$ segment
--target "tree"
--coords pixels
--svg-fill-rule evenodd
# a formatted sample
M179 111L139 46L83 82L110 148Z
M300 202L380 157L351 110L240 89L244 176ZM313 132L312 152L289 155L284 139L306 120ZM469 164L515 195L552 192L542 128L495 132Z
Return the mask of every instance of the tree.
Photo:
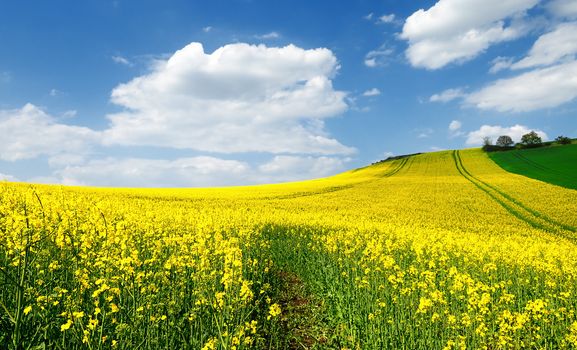
M484 137L483 138L483 143L482 150L486 152L489 152L493 150L492 148L494 147L492 144L492 140L490 137L486 136Z
M540 136L534 131L532 131L522 136L521 140L521 144L522 144L529 147L533 147L538 146L542 144L542 140Z
M572 143L571 142L571 139L569 137L563 136L559 136L554 140L558 143L563 145Z
M499 136L496 142L497 147L498 146L505 147L509 147L513 145L514 143L511 137L506 135L501 135L503 136Z

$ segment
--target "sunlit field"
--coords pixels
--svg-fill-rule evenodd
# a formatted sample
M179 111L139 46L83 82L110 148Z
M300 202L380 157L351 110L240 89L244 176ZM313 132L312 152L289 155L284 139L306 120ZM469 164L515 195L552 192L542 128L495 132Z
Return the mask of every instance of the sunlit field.
M327 349L569 349L577 347L577 192L504 171L478 149L424 154L382 163L323 179L278 185L205 189L106 189L0 183L0 345L12 349L299 349L308 348Z

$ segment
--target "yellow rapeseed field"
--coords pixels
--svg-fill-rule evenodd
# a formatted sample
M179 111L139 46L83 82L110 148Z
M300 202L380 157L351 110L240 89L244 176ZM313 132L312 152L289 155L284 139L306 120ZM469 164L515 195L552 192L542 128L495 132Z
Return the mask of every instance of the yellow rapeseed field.
M478 149L424 154L382 163L323 179L287 184L207 189L107 189L0 183L0 345L10 349L242 349L297 348L301 347L351 349L571 349L577 346L577 192L505 172ZM300 307L286 297L287 283L302 286ZM303 324L295 328L294 319Z

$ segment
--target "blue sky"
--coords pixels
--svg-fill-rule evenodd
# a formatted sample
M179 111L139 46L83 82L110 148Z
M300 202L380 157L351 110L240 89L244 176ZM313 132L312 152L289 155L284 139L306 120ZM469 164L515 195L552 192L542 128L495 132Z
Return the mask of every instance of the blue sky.
M561 135L577 137L577 0L540 0L340 1L90 1L3 1L0 7L0 179L34 182L102 186L188 187L254 184L298 180L330 175L393 155L477 146L484 136L510 135L515 139L533 129L549 140Z

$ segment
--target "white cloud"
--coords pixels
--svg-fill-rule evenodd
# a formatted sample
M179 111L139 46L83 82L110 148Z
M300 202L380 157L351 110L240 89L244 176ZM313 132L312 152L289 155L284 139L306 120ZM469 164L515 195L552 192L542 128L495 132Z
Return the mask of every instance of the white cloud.
M577 22L563 23L557 26L554 30L539 37L529 52L528 56L510 66L513 69L519 69L536 67L541 66L546 66L557 63L561 61L574 60L577 52Z
M499 80L467 96L465 102L480 109L495 110L502 112L526 112L546 108L552 108L571 101L577 98L577 77L577 61L573 61L554 66L531 71L512 78Z
M491 62L492 65L489 71L492 75L500 71L507 69L511 67L513 63L513 58L509 57L505 57L499 56L494 59Z
M573 18L577 18L577 1L573 0L554 0L549 3L547 7L550 12L559 17Z
M237 184L243 182L244 178L250 167L245 163L234 160L226 160L210 157L194 157L174 160L140 159L136 158L123 159L111 158L92 160L85 164L73 165L68 166L56 172L62 179L62 183L70 185L81 185L127 187L148 187L195 186L193 187Z
M495 141L499 136L505 135L510 136L514 142L520 142L522 136L534 130L544 141L548 140L548 137L546 133L540 130L536 129L530 129L525 126L517 124L511 127L496 126L486 125L481 126L478 130L470 132L468 134L466 142L467 145L483 145L483 138L488 137Z
M126 58L118 55L116 56L112 56L111 58L115 63L128 66L132 66L134 64Z
M412 14L406 21L400 37L410 42L406 54L412 66L430 69L438 69L452 63L460 63L474 58L493 44L517 38L526 33L529 28L522 18L523 13L537 4L540 0L439 0L434 6L427 10L421 9Z
M455 88L453 89L449 89L445 90L441 93L432 95L429 100L431 102L440 102L445 103L459 98L463 98L466 94L464 93L463 89L459 88Z
M252 168L248 163L236 160L229 160L204 156L168 160L131 158L126 159L110 158L95 160L80 164L66 166L56 172L59 178L58 182L70 185L85 185L115 187L198 187L240 185L260 183L270 183L301 180L331 175L343 169L348 158L333 157L289 156L284 155L274 157L268 162Z
M202 28L203 32L207 33L211 31L213 28L212 26L207 26Z
M77 113L77 111L75 110L68 110L61 114L62 118L72 118L76 117Z
M368 20L372 20L372 19L374 15L374 13L370 12L372 13L370 13L363 17L364 19Z
M84 163L86 158L85 155L72 153L64 153L53 155L48 158L48 163L50 167L55 168L60 168L65 167L71 165L76 165Z
M448 127L449 133L450 138L459 137L465 135L465 132L462 131L462 122L458 120L455 120L451 121Z
M368 67L374 68L372 67L382 66L386 65L389 58L394 52L394 49L384 44L376 50L373 50L366 54L364 64Z
M256 38L261 40L265 40L276 39L280 38L280 34L277 32L273 31L265 34L259 35L255 35Z
M0 154L0 159L11 161L34 158L43 155L52 156L65 153L74 153L79 154L87 152L93 144L98 142L99 133L85 127L73 126L58 123L55 119L37 107L31 104L26 104L22 109L10 110L0 110Z
M379 23L391 23L395 21L395 15L393 14L387 14L379 17Z
M15 182L20 181L17 178L11 175L0 173L0 181L6 181Z
M259 182L277 182L303 180L328 176L344 170L345 164L350 160L349 158L333 157L290 156L284 155L280 155L274 157L271 161L258 167L259 176L258 174Z
M455 132L461 129L462 125L462 123L461 122L457 120L454 120L450 122L449 127L448 127L450 131Z
M370 67L372 68L377 66L377 63L375 58L365 58L364 64L368 67Z
M373 88L368 90L363 93L363 96L368 97L377 96L381 94L381 91L377 88Z
M224 46L207 55L200 43L192 43L174 53L168 60L159 60L150 73L118 86L112 91L112 102L126 109L122 112L108 116L111 123L109 129L104 132L104 144L135 145L147 145L225 153L250 152L327 154L350 154L355 150L343 145L324 132L323 119L338 115L347 110L346 93L333 90L331 79L339 67L335 57L329 49L305 50L292 45L281 48L251 45L239 43Z

